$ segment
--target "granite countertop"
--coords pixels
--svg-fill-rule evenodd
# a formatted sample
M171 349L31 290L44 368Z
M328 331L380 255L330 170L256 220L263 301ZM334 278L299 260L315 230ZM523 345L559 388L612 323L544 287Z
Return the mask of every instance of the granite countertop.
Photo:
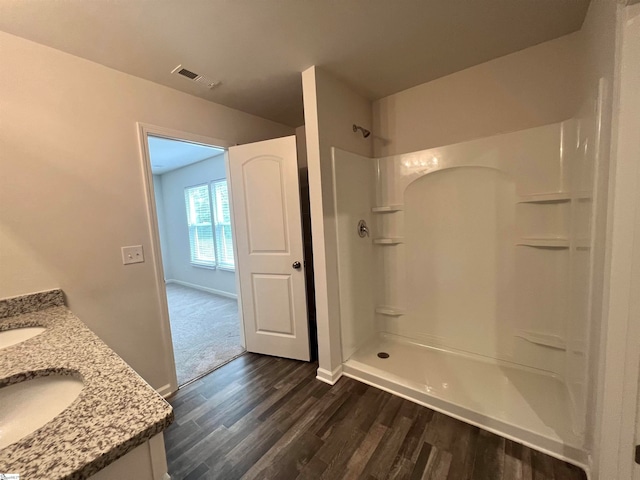
M0 331L16 327L36 326L47 327L44 332L23 342L0 350L0 387L37 377L52 374L74 375L85 383L77 399L63 412L41 428L0 451L0 473L19 473L24 480L84 479L95 473L167 428L173 420L172 407L130 367L92 332L65 306L62 290L55 290L0 301Z

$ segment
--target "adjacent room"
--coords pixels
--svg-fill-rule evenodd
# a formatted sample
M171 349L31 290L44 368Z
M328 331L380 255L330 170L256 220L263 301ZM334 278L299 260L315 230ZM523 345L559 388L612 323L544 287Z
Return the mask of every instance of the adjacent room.
M155 207L161 251L178 384L182 386L206 374L243 353L244 348L237 302L235 266L224 149L173 139L149 136L148 143L155 198Z

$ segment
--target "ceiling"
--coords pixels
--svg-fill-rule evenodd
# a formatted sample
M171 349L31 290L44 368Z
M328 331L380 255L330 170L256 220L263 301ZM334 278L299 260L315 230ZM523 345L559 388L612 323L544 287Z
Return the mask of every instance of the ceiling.
M224 149L215 148L198 144L152 136L148 136L149 152L153 175L160 175L168 172L224 153Z
M4 31L203 98L294 127L304 124L300 72L313 65L321 66L370 99L377 99L466 68L578 30L584 20L589 0L173 0L76 0L54 1L26 0L0 0L0 30ZM178 65L221 82L220 86L210 90L171 72Z

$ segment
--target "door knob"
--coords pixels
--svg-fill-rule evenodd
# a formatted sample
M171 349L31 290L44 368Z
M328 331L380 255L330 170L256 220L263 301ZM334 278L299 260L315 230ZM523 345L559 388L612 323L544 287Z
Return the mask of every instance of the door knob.
M292 267L295 269L300 269L301 267L301 263L299 261L295 261L294 263L293 261Z

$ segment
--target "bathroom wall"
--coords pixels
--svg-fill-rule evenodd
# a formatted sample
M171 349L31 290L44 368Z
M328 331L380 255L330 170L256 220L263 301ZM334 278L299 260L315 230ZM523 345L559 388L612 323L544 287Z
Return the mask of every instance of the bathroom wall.
M164 221L160 223L160 215L158 215L161 233L161 247L166 258L165 269L165 279L169 282L173 281L202 288L210 292L235 297L236 291L235 272L219 269L204 268L195 266L190 263L190 247L186 214L184 191L186 187L208 183L214 180L226 178L226 169L223 154L160 175L162 182L162 204L164 208ZM162 242L163 236L166 242Z
M354 123L370 129L372 118L371 103L348 86L320 68L314 66L302 72L307 153L313 244L315 289L319 352L319 374L323 374L325 380L330 380L333 371L340 368L342 360L340 342L339 297L338 289L336 223L335 217L331 147L337 147L357 154L372 156L372 135L365 140L360 133L354 133L351 128Z
M374 131L376 138L374 145L376 157L416 151L562 121L573 116L580 107L582 90L581 63L582 47L581 36L578 32L513 53L383 98L373 103Z
M68 303L75 313L154 387L168 391L172 377L169 338L160 321L161 315L153 264L137 121L239 143L257 141L292 134L291 128L200 99L8 34L0 32L4 73L0 77L1 102L0 115L1 174L0 183L0 298L59 286L66 292ZM143 244L146 263L122 266L120 246Z

